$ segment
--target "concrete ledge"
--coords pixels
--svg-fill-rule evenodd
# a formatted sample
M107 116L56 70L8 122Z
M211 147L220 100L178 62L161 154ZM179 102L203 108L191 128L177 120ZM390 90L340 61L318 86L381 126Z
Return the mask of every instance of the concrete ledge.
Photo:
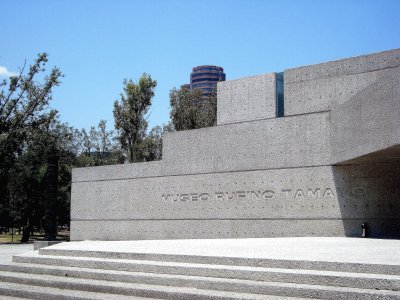
M124 164L104 166L93 167L79 168L74 168L72 171L72 182L98 181L105 180L125 179L130 178L136 178L145 177L158 176L162 173L161 169L162 161L155 161L151 162L147 162L128 164Z
M57 244L64 242L62 241L43 241L35 240L34 243L34 250L37 250L47 247Z

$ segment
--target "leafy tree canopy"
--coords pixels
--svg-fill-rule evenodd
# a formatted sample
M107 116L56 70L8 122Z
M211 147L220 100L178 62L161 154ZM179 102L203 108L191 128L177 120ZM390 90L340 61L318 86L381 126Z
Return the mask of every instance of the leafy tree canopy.
M185 88L178 90L175 88L170 91L169 99L170 97L170 108L171 106L170 115L171 121L175 129L179 131L213 126L216 125L217 99L216 91L214 90L210 96L203 96L202 91L198 89L188 90L190 89Z
M28 143L31 139L27 136L34 130L48 127L55 118L57 113L55 110L50 110L48 106L51 99L51 92L53 87L60 84L60 79L63 75L59 69L55 67L51 70L50 74L43 76L48 58L46 53L40 53L33 64L25 71L25 64L20 71L19 75L12 77L8 80L3 80L0 84L0 201L2 203L7 194L6 189L8 179L8 175L18 156L22 154L23 150L28 148Z
M142 153L140 151L140 146L145 136L148 124L146 119L152 100L157 82L151 78L148 74L144 73L136 84L131 80L124 80L124 93L122 93L120 101L115 100L114 107L114 115L115 127L119 133L119 137L122 149L125 151L129 162L135 162L144 160Z
M25 75L25 65L21 70L18 76L11 77L9 81L5 80L0 84L0 153L14 153L18 148L25 137L26 131L32 128L38 128L50 123L56 115L56 110L49 110L48 105L51 99L51 91L53 87L60 84L60 79L63 75L59 69L54 66L49 75L44 76L44 79L40 83L40 75L45 72L45 67L48 60L46 53L39 54L34 64L30 66Z

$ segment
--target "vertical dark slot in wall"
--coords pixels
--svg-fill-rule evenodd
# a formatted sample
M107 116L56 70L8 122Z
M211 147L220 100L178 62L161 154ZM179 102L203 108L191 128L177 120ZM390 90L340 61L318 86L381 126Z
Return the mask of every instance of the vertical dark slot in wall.
M279 118L284 116L284 76L283 72L279 72L281 73L276 73L276 117Z

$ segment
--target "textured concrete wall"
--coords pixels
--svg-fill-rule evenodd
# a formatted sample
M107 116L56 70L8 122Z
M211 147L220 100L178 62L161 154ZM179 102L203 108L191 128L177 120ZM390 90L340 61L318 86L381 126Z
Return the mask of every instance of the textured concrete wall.
M285 118L271 119L240 123L195 130L176 132L165 135L163 139L163 150L164 174L187 174L224 171L281 168L301 166L314 166L330 164L330 122L328 113L319 113L301 116L294 118Z
M232 172L101 181L83 182L74 182L72 192L73 201L71 209L72 239L128 239L226 237L297 236L329 236L336 235L359 236L361 223L368 222L371 236L396 236L399 228L400 190L398 183L400 165L388 164L374 165L298 168L290 169Z
M368 162L377 161L383 161L400 160L400 126L400 67L386 69L385 74L376 81L353 95L347 102L333 109L331 113L331 127L332 131L331 138L332 152L333 156L332 163L342 163L348 161L354 162L355 158L367 156ZM393 148L389 156L387 151L381 151L389 148ZM374 155L369 155L368 154L380 151Z
M392 70L400 65L400 49L388 51L319 64L286 70L284 73L285 115L294 115L322 111L328 111L348 101L358 94L369 87L390 78Z
M219 82L217 88L217 94L218 98L217 105L217 124L219 125L254 120L268 118L274 118L276 113L276 73L271 73L227 81Z
M118 240L133 239L253 237L296 236L360 236L362 223L367 222L370 236L400 238L400 84L399 49L380 53L294 69L285 72L285 118L274 118L276 112L275 73L220 83L218 87L218 127L166 134L163 140L163 161L77 169L73 170L71 214L71 240L92 239Z

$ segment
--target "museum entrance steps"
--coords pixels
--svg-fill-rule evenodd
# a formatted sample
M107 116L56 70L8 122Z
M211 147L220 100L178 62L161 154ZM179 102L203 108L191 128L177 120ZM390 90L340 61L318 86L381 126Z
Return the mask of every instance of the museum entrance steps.
M19 255L14 256L13 263L0 265L0 295L38 299L138 299L142 297L156 299L283 299L287 297L327 299L400 299L400 265L398 252L400 240L381 240L326 238L293 238L285 239L196 240L143 241L109 242L91 241L64 243Z
M36 287L40 292L33 298L40 299L46 294L50 299L55 299L59 296L68 297L72 295L76 296L76 291L82 291L82 299L110 299L107 294L119 296L131 295L154 298L171 299L264 299L269 296L333 299L399 299L399 292L391 290L399 290L400 277L396 276L348 273L328 272L309 272L305 270L299 270L295 272L287 270L260 270L254 267L244 269L242 275L239 268L234 272L228 273L233 267L221 265L218 269L220 273L218 277L210 264L204 266L209 273L202 276L186 275L197 271L183 268L180 273L187 273L183 275L170 271L160 268L159 273L152 273L151 263L148 272L120 271L116 265L114 270L103 269L100 261L90 267L67 267L63 265L41 266L37 264L18 264L11 266L1 266L0 279L3 283L0 287L0 293L7 292L5 283ZM17 289L6 294L21 297L32 298L31 289L23 290ZM65 260L64 264L74 264ZM227 272L231 278L225 278ZM254 279L236 279L249 277ZM75 257L69 260L79 260ZM108 259L98 259L103 261ZM100 293L104 293L102 298Z

